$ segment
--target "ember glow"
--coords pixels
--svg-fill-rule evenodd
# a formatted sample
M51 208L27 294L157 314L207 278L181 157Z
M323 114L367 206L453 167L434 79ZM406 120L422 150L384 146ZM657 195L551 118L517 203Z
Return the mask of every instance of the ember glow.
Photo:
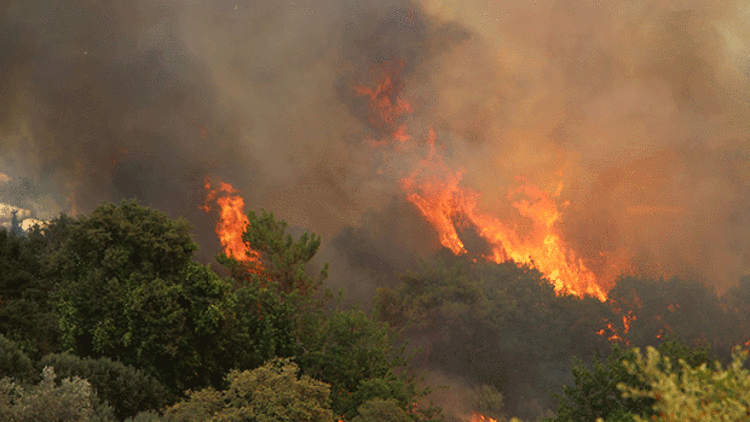
M244 200L232 185L219 180L217 188L212 188L211 180L207 176L204 187L208 191L204 205L200 208L206 212L212 211L212 203L216 203L219 207L219 219L215 229L226 255L257 269L262 268L258 252L251 249L243 242L242 236L249 223L247 216L244 214L245 206Z

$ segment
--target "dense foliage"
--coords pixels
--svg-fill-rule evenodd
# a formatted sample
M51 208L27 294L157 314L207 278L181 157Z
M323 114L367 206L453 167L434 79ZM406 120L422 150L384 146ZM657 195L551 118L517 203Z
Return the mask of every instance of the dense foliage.
M38 385L28 386L23 386L7 378L0 379L0 420L15 422L37 422L41 421L60 422L103 422L112 420L111 411L105 404L100 403L88 381L76 377L63 379L60 383L56 383L56 375L52 367L44 367L41 381Z
M657 421L711 422L716 421L738 421L750 419L750 372L744 366L748 354L736 347L733 353L733 362L724 370L718 362L710 366L706 361L699 364L681 358L674 360L652 347L648 347L645 359L637 348L634 352L636 358L625 362L625 366L630 374L635 375L648 386L639 388L623 383L617 385L625 398L648 399L653 402L652 412L646 417L642 414L635 414L633 418L636 422Z
M474 383L494 386L504 392L511 403L520 403L510 411L527 416L541 413L547 402L535 403L527 397L544 398L550 389L560 388L569 378L570 363L574 355L589 358L608 349L609 344L606 338L596 334L604 317L614 321L614 314L608 306L593 298L579 299L568 296L556 297L553 287L538 271L509 262L502 264L482 264L448 256L426 264L418 271L409 272L402 279L403 283L398 290L382 290L379 305L381 316L392 325L406 328L406 333L415 343L429 345L418 361L429 367L448 371Z
M83 358L68 354L51 354L44 357L38 365L44 367L52 367L60 378L71 378L75 377L87 380L98 397L112 406L115 419L120 420L134 416L143 410L159 410L174 399L164 385L147 375L142 371L105 357L96 359L88 358Z
M669 415L664 394L706 401L683 386L661 391L667 378L684 373L701 379L690 384L713 395L715 406L729 406L714 375L731 376L738 370L707 372L700 365L728 361L730 346L746 343L750 329L750 279L744 279L721 298L701 282L623 277L609 293L609 302L556 294L549 280L530 266L478 262L443 251L400 277L400 285L379 291L373 315L357 307L344 308L325 287L328 267L312 275L309 265L320 245L320 236L304 234L296 239L286 233L286 223L265 212L248 214L249 224L243 238L253 258L239 261L220 253L216 260L230 270L226 278L194 260L195 246L185 220L171 220L162 213L128 200L118 204L103 204L87 216L60 216L47 226L26 232L0 230L0 411L7 421L43 417L63 422L84 420L153 422L173 420L283 420L282 410L309 420L334 418L361 421L429 421L443 418L411 368L434 370L466 387L462 407L504 421L511 415L532 419L546 413L549 421L632 421L634 417ZM242 395L235 384L248 391L267 391L273 380L308 396L262 396L278 406L262 416L250 393ZM659 356L688 366L669 366L663 358L655 373L630 347L659 346ZM556 412L552 415L553 402L549 392L557 393ZM695 345L709 344L715 355ZM79 406L79 412L65 411L69 405ZM452 417L465 420L466 414L452 413Z
M610 421L622 419L629 420L630 415L640 415L651 416L654 400L646 396L622 397L621 386L646 392L650 388L642 372L627 369L625 364L638 358L638 349L624 349L615 345L606 360L594 359L591 369L579 362L572 369L574 380L573 385L564 387L564 393L556 398L557 405L555 417L548 420L550 422L595 422L599 417ZM682 360L692 366L713 363L706 348L692 349L675 340L663 342L659 347L660 354L674 361Z
M0 265L8 270L0 273L0 333L0 342L7 343L0 354L0 373L21 382L39 379L32 365L54 367L65 377L80 377L96 396L110 404L114 419L159 417L155 412L183 395L185 390L226 389L231 371L251 371L276 358L291 358L304 374L326 384L326 397L336 414L353 419L362 405L374 398L395 401L413 420L435 417L435 408L412 406L424 393L408 370L403 348L394 346L394 332L359 309L343 309L325 304L332 295L320 289L328 268L314 276L307 274L306 266L319 247L320 237L304 234L297 241L285 233L286 224L269 213L251 214L244 241L259 254L260 269L219 254L218 261L230 269L231 278L223 278L192 258L196 247L183 220L173 221L158 211L140 206L134 201L124 201L120 205L103 204L89 215L72 218L64 215L25 236L0 231ZM17 327L24 318L35 323L24 330Z
M330 422L333 418L329 402L329 386L304 375L298 378L298 366L286 360L274 360L263 366L252 371L240 371L233 370L227 375L228 387L225 391L217 391L212 388L191 392L186 400L167 409L164 419L168 422L193 422L197 421L216 422L234 422L253 421L276 422L296 421L315 422Z

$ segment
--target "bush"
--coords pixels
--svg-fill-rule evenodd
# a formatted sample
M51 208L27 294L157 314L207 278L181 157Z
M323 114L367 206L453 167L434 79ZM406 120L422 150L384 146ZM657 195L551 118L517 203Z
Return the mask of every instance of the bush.
M77 377L63 379L59 385L55 385L56 375L52 367L45 367L42 374L42 380L38 385L25 389L6 378L0 379L0 414L2 420L16 422L83 422L112 421L111 410L104 406L99 405L95 394L88 382Z
M297 365L286 359L276 359L252 371L231 371L227 378L230 387L224 391L217 391L210 387L196 392L189 392L189 398L168 409L165 415L167 422L196 422L200 421L223 422L239 422L253 420L268 422L331 422L333 418L329 403L329 385L305 376L297 377L299 369Z
M693 367L683 359L678 359L676 367L671 360L652 347L648 347L645 359L641 355L638 349L635 349L635 359L625 363L626 370L650 386L647 390L623 384L617 386L623 393L623 397L648 398L654 401L653 408L655 415L648 419L637 415L633 418L638 422L657 421L712 422L749 420L750 416L750 371L744 368L748 352L740 352L739 347L734 350L732 363L725 371L717 361L712 369L705 363Z
M358 415L351 422L410 422L411 420L407 413L401 408L397 402L393 399L384 400L379 398L375 398L365 403L358 408Z
M18 347L16 343L8 339L0 333L0 377L8 377L20 382L31 382L36 376L36 371L29 357Z
M632 415L652 416L653 412L654 398L646 396L633 396L623 397L619 386L626 386L644 391L650 388L642 376L626 369L623 363L635 361L638 349L622 349L614 344L610 356L604 361L594 360L592 371L579 362L573 367L574 386L565 386L563 396L556 397L557 407L555 417L545 421L550 422L593 422L601 419L611 422L629 421ZM669 357L674 361L681 359L694 366L713 362L708 353L708 349L691 349L678 341L664 341L659 347L661 354Z
M151 411L145 411L138 414L132 418L125 419L125 422L162 422L161 416L157 412Z
M147 375L142 371L107 358L82 358L67 354L53 354L44 357L41 362L41 366L53 366L61 377L79 377L87 380L96 392L99 398L113 406L115 419L120 420L137 415L141 411L161 409L172 401L169 391L160 383Z

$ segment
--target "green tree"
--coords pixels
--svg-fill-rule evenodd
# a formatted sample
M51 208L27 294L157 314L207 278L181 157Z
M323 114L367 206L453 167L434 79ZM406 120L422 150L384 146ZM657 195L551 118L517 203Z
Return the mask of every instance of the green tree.
M736 337L733 327L738 326L732 319L731 307L725 307L731 312L726 312L722 303L717 294L705 283L694 280L688 280L675 277L667 280L663 279L658 280L629 276L621 278L608 294L609 301L622 311L631 313L630 330L626 333L620 332L622 337L633 347L645 347L649 345L657 345L667 337L678 339L688 344L709 343L712 349L723 353L722 359L729 359L729 352L733 345L748 340Z
M33 359L37 359L47 353L59 350L59 331L54 302L50 297L55 285L44 273L44 257L47 250L46 243L37 230L32 232L29 237L17 235L0 228L0 334L14 341Z
M307 265L314 256L320 244L320 237L303 233L296 241L286 233L286 222L277 221L273 215L264 211L259 215L253 212L248 213L249 224L244 235L244 242L257 253L263 272L250 269L223 255L218 259L229 266L238 282L236 291L239 313L227 323L235 326L228 331L243 334L235 337L240 342L231 342L237 369L253 369L261 357L269 358L275 356L290 357L300 366L302 373L332 385L332 407L335 413L348 419L356 416L358 407L374 397L396 400L403 409L409 409L413 417L432 417L436 410L429 406L412 411L412 405L426 392L418 388L417 382L408 370L404 347L394 347L396 333L358 309L340 310L334 307L324 308L331 293L320 289L327 274L327 265L316 275L309 275Z
M535 269L509 262L499 264L478 262L449 254L440 254L417 270L406 273L398 289L385 289L380 292L378 307L381 319L396 327L404 328L406 336L425 346L425 352L416 356L417 363L449 372L471 383L492 385L499 389L507 399L508 412L526 418L536 418L550 403L534 403L529 397L547 397L549 390L561 389L570 376L570 363L573 356L591 357L610 348L606 338L596 334L604 319L615 320L615 315L608 305L593 298L582 299L570 296L557 296L551 283Z
M358 409L358 415L351 422L411 422L411 418L398 404L394 399L385 400L378 398L374 398L361 405Z
M624 362L628 372L647 384L649 388L641 388L622 383L617 386L626 398L647 399L653 402L653 413L648 419L638 414L634 415L635 422L657 421L712 422L749 420L750 416L750 372L744 366L748 354L735 347L733 354L733 361L725 371L717 361L712 368L704 362L699 365L692 365L682 358L673 360L652 347L648 347L645 359L638 349L634 349L635 359Z
M493 419L502 421L507 419L506 416L503 396L501 392L491 385L481 385L472 389L469 395L468 400L469 407L472 411L477 412L485 416Z
M307 374L331 385L332 389L331 396L333 409L345 419L350 419L357 415L359 406L373 398L393 399L404 409L409 409L414 401L425 392L418 389L414 377L406 373L396 374L395 370L407 368L409 360L405 354L404 347L395 347L393 333L386 324L379 323L358 309L340 311L336 310L320 320L318 331L309 331L304 342L304 350L296 359Z
M600 418L610 422L623 420L628 422L634 414L646 417L653 415L654 400L646 396L622 396L619 385L639 390L646 390L650 387L640 374L627 369L624 363L637 360L637 349L625 349L613 344L611 354L603 361L595 358L591 369L578 362L573 369L574 385L565 387L562 395L556 397L556 416L546 421L553 422L594 422ZM715 362L709 355L707 348L692 349L677 340L670 340L662 343L659 348L662 355L674 360L681 359L693 365L699 365Z
M0 420L15 422L99 422L112 421L111 409L100 404L89 383L85 380L76 377L63 379L60 384L56 384L56 376L53 367L44 367L42 379L38 385L26 388L19 385L8 378L0 379Z
M187 399L167 409L165 419L170 422L243 422L247 421L278 422L296 421L301 422L330 422L333 418L329 403L329 386L304 375L298 377L298 366L286 359L272 360L265 365L252 371L231 371L227 377L229 387L223 391L217 391L212 388L190 392Z
M76 377L87 380L99 398L112 406L114 417L119 420L134 416L140 412L148 410L158 410L173 402L173 397L163 385L142 371L104 357L96 359L88 358L82 358L68 354L50 354L42 359L39 365L43 367L54 367L57 375L66 378Z
M192 254L197 247L188 233L189 227L185 220L171 221L162 213L139 205L134 201L123 201L120 205L102 204L90 214L73 220L64 219L52 221L48 232L56 235L58 246L49 252L51 274L58 278L56 297L64 348L80 356L100 357L106 356L144 370L178 393L187 387L202 386L221 381L223 375L214 346L219 337L218 329L230 304L223 300L231 286L206 267L192 261Z
M12 378L21 382L30 382L36 378L36 372L30 358L18 347L16 343L0 335L0 378L5 377Z
M243 235L243 241L254 251L258 252L263 269L260 278L263 285L274 290L279 294L284 296L286 300L294 299L309 302L316 294L327 276L328 268L327 263L316 277L309 275L306 266L316 253L321 243L321 237L314 234L303 233L297 241L293 240L292 236L286 233L287 223L283 220L276 220L273 214L263 210L260 215L251 210L248 214L249 223ZM223 262L237 262L225 258Z

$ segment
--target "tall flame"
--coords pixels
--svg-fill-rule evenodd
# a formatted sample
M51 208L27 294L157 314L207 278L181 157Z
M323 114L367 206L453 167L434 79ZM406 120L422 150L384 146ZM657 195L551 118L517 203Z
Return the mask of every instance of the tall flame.
M209 213L212 209L211 203L215 202L219 207L219 217L215 230L227 256L231 257L258 270L262 269L258 252L248 247L241 238L250 222L244 212L245 204L243 199L232 185L219 180L217 188L212 188L210 177L206 177L204 184L207 194L205 202L201 209Z

